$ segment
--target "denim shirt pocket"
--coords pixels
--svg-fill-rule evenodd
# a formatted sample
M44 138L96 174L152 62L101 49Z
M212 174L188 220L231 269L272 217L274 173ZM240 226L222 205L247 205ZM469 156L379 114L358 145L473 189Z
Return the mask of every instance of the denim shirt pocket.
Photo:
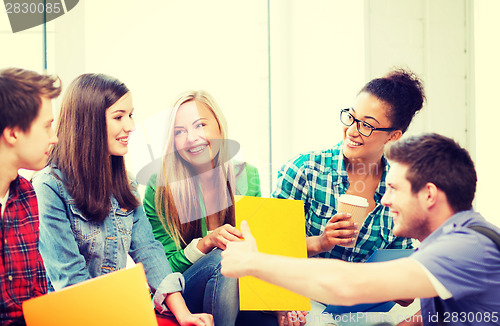
M71 227L81 253L85 256L86 261L88 261L87 258L92 256L96 245L97 239L101 231L100 230L99 226L96 222L90 221L83 214L77 207L76 204L71 203L69 204L70 214L70 219Z
M119 237L124 247L127 251L130 247L131 243L132 232L134 220L134 214L135 210L124 211L119 208L115 210L116 218L116 223Z

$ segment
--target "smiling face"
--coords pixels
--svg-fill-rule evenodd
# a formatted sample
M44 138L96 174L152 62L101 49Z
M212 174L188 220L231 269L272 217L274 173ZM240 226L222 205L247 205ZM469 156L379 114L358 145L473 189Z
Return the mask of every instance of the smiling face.
M51 146L57 143L58 139L52 127L53 118L52 107L52 100L41 95L41 106L37 116L33 121L30 127L26 132L18 131L18 141L16 146L19 160L19 168L34 170L39 170L45 167Z
M392 162L391 167L387 175L387 189L381 201L381 204L389 208L394 222L393 234L399 237L410 237L422 240L431 232L430 225L424 204L425 191L420 191L413 194L411 184L406 177L409 166L396 162Z
M133 110L133 105L131 93L129 92L124 95L116 102L106 110L106 118L108 141L108 150L110 155L119 156L124 156L128 151L129 134L134 130L135 125L132 118Z
M374 130L369 137L364 136L359 133L357 129L357 124L356 122L349 126L343 126L343 154L349 160L358 160L371 162L375 162L379 161L383 153L385 144L391 140L398 140L402 132L398 130L390 132L380 131ZM391 128L391 122L387 116L387 113L390 108L389 104L379 99L370 93L362 92L357 96L356 101L353 107L349 112L357 119L361 120L368 123L375 128Z
M219 124L213 113L206 104L193 100L182 104L179 108L174 123L174 140L175 148L183 160L190 164L198 171L205 171L213 167L213 158L219 153L221 142L217 141L222 138Z

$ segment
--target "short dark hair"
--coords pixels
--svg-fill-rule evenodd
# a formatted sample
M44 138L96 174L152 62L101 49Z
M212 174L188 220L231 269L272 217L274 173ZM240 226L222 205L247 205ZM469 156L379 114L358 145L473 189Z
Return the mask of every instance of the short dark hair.
M409 166L406 177L411 184L412 192L416 193L422 189L427 183L432 183L446 194L449 205L455 213L462 211L471 209L476 189L477 177L474 164L468 152L452 139L435 133L429 133L400 140L396 142L386 150L386 155L389 160Z
M392 124L392 128L401 130L404 134L416 113L421 109L425 100L424 88L422 82L417 75L410 71L400 68L396 68L383 77L374 79L369 82L363 87L359 93L366 92L373 95L382 100L390 105L390 109L387 115Z
M41 104L41 95L51 99L57 97L61 92L60 79L56 76L42 75L36 72L19 68L7 68L0 71L0 134L7 127L19 127L24 133L29 129L33 121L38 115Z

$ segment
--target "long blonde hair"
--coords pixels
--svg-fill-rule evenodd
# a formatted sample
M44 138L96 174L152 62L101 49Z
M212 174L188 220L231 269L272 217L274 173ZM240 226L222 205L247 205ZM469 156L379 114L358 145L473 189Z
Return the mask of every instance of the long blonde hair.
M213 114L218 123L222 138L222 143L218 154L213 159L214 166L218 167L217 182L219 206L223 208L217 213L220 224L230 223L234 226L234 192L233 188L234 182L234 173L232 164L230 160L227 140L227 123L219 107L211 95L204 90L185 92L176 100L167 120L167 133L164 154L160 173L157 177L157 185L155 199L155 205L157 214L166 231L174 241L177 247L181 249L181 242L185 245L195 238L201 236L201 224L202 212L200 200L200 194L201 188L198 179L194 177L192 168L181 157L175 148L174 137L174 126L176 116L181 105L187 102L192 101L205 104ZM190 222L185 222L186 217Z

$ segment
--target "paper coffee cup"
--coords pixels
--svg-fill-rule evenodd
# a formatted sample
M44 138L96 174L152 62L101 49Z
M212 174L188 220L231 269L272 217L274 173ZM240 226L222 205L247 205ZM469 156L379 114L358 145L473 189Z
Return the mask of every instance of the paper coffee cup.
M366 217L366 211L368 207L368 203L367 199L358 196L343 194L338 199L339 204L338 213L347 213L351 214L351 219L349 220L357 223L357 227L358 235L360 229L363 224ZM356 240L351 243L342 245L338 245L341 246L351 248L355 246Z

